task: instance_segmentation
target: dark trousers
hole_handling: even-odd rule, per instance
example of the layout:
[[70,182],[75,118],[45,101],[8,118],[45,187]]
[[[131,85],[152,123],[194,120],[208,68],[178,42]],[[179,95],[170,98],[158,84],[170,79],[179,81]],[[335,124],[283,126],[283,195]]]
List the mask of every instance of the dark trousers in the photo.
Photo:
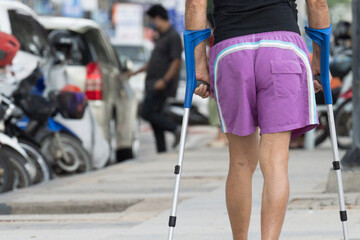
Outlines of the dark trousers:
[[163,111],[166,100],[167,97],[163,91],[150,91],[152,92],[147,92],[143,103],[141,115],[143,119],[149,121],[154,131],[155,138],[156,140],[157,152],[166,152],[165,131],[176,132],[177,124],[170,119],[165,115]]

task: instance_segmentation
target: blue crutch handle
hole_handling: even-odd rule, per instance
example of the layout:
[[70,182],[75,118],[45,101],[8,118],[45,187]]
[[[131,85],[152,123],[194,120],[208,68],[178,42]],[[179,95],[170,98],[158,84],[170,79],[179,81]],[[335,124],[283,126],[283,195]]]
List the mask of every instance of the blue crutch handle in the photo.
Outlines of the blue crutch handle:
[[186,30],[184,33],[184,44],[185,52],[186,72],[187,80],[184,107],[187,108],[191,108],[192,99],[193,97],[193,93],[197,85],[196,77],[195,72],[195,56],[194,52],[197,45],[205,40],[210,37],[211,33],[211,29],[206,29],[202,30],[190,31]]
[[324,29],[313,29],[305,26],[305,30],[308,36],[316,43],[320,46],[321,52],[321,85],[322,83],[325,99],[325,103],[328,104],[333,104],[331,89],[330,82],[329,67],[330,41],[332,30],[332,25],[329,26],[331,27]]

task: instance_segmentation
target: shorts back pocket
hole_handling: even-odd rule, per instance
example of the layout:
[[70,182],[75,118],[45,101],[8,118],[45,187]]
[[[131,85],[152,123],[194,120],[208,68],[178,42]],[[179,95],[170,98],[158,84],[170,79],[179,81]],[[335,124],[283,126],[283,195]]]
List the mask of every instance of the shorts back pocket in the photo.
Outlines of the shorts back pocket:
[[301,85],[301,79],[302,69],[300,63],[296,60],[271,60],[271,67],[272,77],[274,89],[274,95],[280,97],[293,96],[297,96],[302,92]]

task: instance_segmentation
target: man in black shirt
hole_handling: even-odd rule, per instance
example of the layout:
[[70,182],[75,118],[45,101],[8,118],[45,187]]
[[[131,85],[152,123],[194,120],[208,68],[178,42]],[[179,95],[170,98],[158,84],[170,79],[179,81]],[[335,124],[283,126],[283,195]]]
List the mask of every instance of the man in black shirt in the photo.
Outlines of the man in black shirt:
[[[317,126],[316,106],[313,94],[321,89],[321,85],[313,80],[313,76],[320,73],[320,47],[314,43],[313,61],[310,65],[306,46],[299,33],[295,0],[214,0],[215,46],[211,49],[209,66],[206,58],[205,43],[200,44],[195,51],[196,78],[211,84],[210,93],[203,84],[195,90],[196,94],[202,97],[213,95],[217,103],[222,129],[227,135],[229,141],[230,165],[226,187],[226,202],[234,240],[247,240],[252,202],[252,176],[259,163],[264,179],[261,215],[261,240],[275,240],[279,239],[286,211],[289,195],[288,162],[290,138],[298,136]],[[185,26],[187,30],[198,30],[206,28],[206,16],[207,0],[186,0]],[[314,29],[324,29],[330,26],[329,12],[326,0],[306,0],[309,17],[309,26]],[[260,128],[261,141],[259,137],[258,128]]]
[[173,147],[176,147],[179,143],[181,131],[177,124],[163,114],[164,105],[168,97],[175,97],[179,80],[179,72],[181,65],[182,44],[180,36],[171,25],[168,18],[168,14],[165,8],[160,5],[154,5],[146,12],[151,22],[160,34],[159,38],[155,41],[155,47],[152,53],[150,60],[146,66],[131,74],[134,75],[143,71],[147,73],[145,85],[145,97],[142,110],[142,117],[151,123],[155,135],[158,152],[166,152],[166,147],[165,136],[164,132],[167,131],[174,133],[175,139]]

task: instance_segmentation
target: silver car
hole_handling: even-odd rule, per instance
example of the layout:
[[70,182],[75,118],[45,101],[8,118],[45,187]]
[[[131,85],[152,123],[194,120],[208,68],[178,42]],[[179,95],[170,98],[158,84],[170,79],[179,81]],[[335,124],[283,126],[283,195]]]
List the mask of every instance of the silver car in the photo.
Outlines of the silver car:
[[138,106],[135,94],[130,87],[127,78],[124,73],[127,69],[121,66],[112,47],[108,38],[99,25],[92,20],[67,18],[61,17],[39,17],[40,21],[49,32],[53,30],[66,30],[70,31],[73,37],[72,59],[70,63],[67,67],[67,71],[70,76],[87,96],[93,113],[97,122],[101,127],[104,134],[108,140],[111,146],[112,154],[111,161],[121,160],[135,157],[139,149],[139,129]]

